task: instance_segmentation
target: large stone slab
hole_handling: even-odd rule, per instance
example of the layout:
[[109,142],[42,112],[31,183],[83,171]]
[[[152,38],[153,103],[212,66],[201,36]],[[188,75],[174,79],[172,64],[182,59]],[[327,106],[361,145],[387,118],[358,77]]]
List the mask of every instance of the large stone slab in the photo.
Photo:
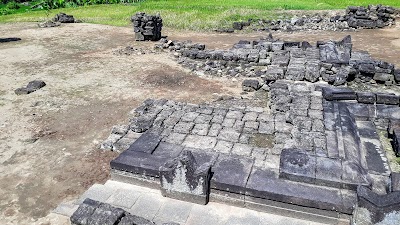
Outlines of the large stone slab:
[[297,149],[283,149],[281,153],[280,160],[280,177],[283,178],[295,181],[310,183],[314,183],[316,174],[315,175],[316,169],[316,157],[313,155],[309,155],[306,151],[302,151]]
[[341,187],[342,164],[341,159],[335,158],[336,159],[321,157],[317,157],[316,160],[316,184],[324,186],[329,186],[339,188]]
[[321,90],[323,90],[323,96],[325,99],[330,101],[335,100],[356,100],[357,98],[357,97],[356,93],[352,90],[348,88],[333,88],[325,87]]
[[240,194],[244,194],[247,181],[250,174],[253,163],[253,159],[248,158],[244,157],[238,157],[234,156],[220,155],[215,165],[212,169],[213,175],[211,181],[211,188],[226,191]]
[[146,153],[151,154],[155,149],[157,147],[161,140],[161,138],[159,134],[150,130],[148,130],[143,134],[129,147],[127,151],[143,152]]
[[295,182],[282,179],[272,178],[269,172],[261,169],[255,168],[251,174],[246,189],[246,195],[254,197],[288,203],[303,206],[327,210],[336,211],[348,214],[352,214],[354,204],[349,204],[345,203],[342,197],[340,189],[304,184],[299,182]]
[[139,174],[144,176],[159,177],[159,169],[165,162],[165,161],[169,159],[162,156],[152,155],[147,153],[132,151],[124,151],[115,159],[110,162],[110,167],[117,170],[130,172],[132,173]]

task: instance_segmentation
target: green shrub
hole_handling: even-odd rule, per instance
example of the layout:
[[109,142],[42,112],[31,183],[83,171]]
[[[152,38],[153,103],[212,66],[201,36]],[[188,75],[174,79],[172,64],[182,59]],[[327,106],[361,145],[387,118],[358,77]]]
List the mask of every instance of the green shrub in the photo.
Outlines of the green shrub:
[[4,15],[11,14],[11,11],[7,8],[0,8],[0,15]]
[[8,2],[6,6],[6,8],[10,10],[18,9],[21,7],[14,1],[10,1],[12,2]]

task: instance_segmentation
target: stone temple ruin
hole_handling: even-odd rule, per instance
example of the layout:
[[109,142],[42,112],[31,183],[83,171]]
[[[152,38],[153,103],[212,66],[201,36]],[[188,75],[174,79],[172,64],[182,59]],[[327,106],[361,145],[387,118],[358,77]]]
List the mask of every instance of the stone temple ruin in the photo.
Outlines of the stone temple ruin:
[[130,18],[133,24],[135,35],[136,42],[137,41],[144,41],[146,40],[157,41],[161,39],[162,21],[161,17],[158,15],[147,15],[144,13],[140,12]]
[[[315,47],[306,42],[287,42],[274,39],[272,35],[258,41],[241,41],[228,50],[209,50],[202,44],[163,40],[154,47],[175,52],[179,63],[194,70],[218,76],[223,75],[253,77],[243,82],[244,90],[253,91],[263,88],[268,91],[267,108],[248,104],[221,104],[217,102],[199,105],[162,99],[149,99],[130,113],[129,124],[113,127],[111,134],[101,145],[102,149],[120,152],[119,156],[110,162],[112,179],[160,190],[163,196],[200,204],[219,202],[257,210],[278,211],[313,220],[329,223],[346,220],[358,224],[397,224],[400,220],[400,173],[392,172],[382,142],[389,137],[396,155],[400,155],[400,96],[389,93],[360,92],[344,86],[350,81],[391,86],[400,83],[400,72],[390,63],[374,59],[366,52],[353,52],[350,35],[340,41],[318,42]],[[141,219],[104,203],[86,199],[70,219],[75,224],[104,221],[101,212],[109,213],[107,219],[120,224],[140,224]]]

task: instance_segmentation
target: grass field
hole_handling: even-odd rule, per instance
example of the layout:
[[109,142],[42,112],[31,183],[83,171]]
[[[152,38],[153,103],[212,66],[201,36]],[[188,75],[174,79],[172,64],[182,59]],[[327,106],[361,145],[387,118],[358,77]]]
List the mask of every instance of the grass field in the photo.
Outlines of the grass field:
[[124,4],[106,5],[95,5],[72,8],[67,8],[52,10],[50,12],[42,11],[34,11],[0,16],[0,22],[41,21],[46,20],[47,16],[51,17],[60,12],[71,14],[85,22],[122,26],[130,25],[129,17],[136,12],[141,11],[148,13],[160,13],[164,20],[165,26],[179,29],[206,30],[211,28],[224,27],[229,25],[234,21],[262,18],[266,19],[277,17],[276,10],[312,10],[335,9],[343,9],[350,5],[358,5],[379,4],[390,5],[396,7],[400,7],[400,0],[196,0],[146,0],[138,3],[123,5]]

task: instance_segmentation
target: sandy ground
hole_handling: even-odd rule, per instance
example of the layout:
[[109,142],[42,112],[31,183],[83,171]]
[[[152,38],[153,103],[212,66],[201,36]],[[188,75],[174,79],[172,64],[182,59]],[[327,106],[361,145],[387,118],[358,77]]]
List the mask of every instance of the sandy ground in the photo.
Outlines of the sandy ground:
[[[0,43],[0,224],[32,224],[44,217],[61,202],[78,196],[94,183],[103,182],[108,178],[108,163],[117,154],[97,150],[98,144],[107,137],[113,124],[125,123],[127,113],[147,98],[165,98],[198,103],[213,101],[222,95],[240,95],[240,82],[223,78],[215,79],[193,76],[175,62],[173,56],[167,53],[124,56],[112,54],[114,50],[130,45],[143,48],[151,48],[153,43],[134,43],[132,28],[125,28],[88,24],[70,24],[54,28],[40,29],[34,23],[0,24],[0,38],[18,37],[23,40],[16,42]],[[372,30],[352,32],[355,48],[369,51],[374,57],[394,63],[400,68],[400,28],[392,28],[378,31]],[[204,43],[210,48],[227,48],[240,39],[256,39],[266,34],[257,33],[237,34],[226,34],[179,32],[167,30],[163,33],[171,39],[190,40]],[[342,32],[303,32],[292,34],[277,34],[274,36],[288,40],[339,40],[348,33]],[[42,79],[48,84],[45,88],[28,95],[20,96],[14,95],[14,89],[25,85],[33,79]]]

